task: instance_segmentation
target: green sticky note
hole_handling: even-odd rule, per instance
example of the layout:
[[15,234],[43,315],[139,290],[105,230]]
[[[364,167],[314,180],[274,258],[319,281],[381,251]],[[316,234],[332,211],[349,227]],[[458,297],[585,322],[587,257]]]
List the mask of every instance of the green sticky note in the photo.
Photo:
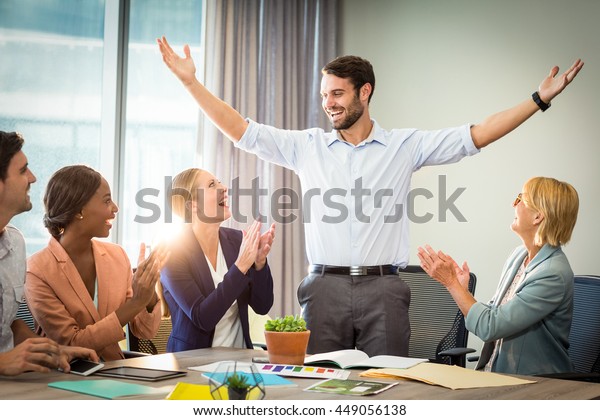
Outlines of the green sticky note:
[[100,380],[85,380],[63,381],[49,383],[48,386],[55,388],[94,396],[109,399],[125,396],[134,395],[160,393],[165,391],[163,390],[144,385],[123,382],[115,380],[105,379]]

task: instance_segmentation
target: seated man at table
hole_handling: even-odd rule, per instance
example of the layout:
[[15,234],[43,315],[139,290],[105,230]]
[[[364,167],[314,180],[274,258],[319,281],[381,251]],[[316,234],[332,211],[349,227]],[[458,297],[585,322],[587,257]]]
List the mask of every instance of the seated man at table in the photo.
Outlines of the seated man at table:
[[98,357],[93,350],[77,347],[61,346],[49,339],[37,336],[21,319],[15,319],[19,304],[22,300],[26,268],[25,244],[22,234],[16,228],[8,224],[12,217],[22,212],[29,211],[32,207],[28,192],[31,184],[35,182],[36,178],[28,167],[27,158],[21,150],[24,140],[19,134],[0,131],[0,375],[11,376],[30,371],[49,372],[51,368],[60,368],[67,372],[69,371],[69,361],[75,358],[87,358],[98,362]]

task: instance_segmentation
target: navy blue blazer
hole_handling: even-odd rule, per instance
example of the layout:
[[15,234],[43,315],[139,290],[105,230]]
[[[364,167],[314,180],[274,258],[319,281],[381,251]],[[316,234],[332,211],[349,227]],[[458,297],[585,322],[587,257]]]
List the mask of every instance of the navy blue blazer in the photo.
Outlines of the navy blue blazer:
[[167,345],[167,351],[172,352],[211,347],[216,325],[233,303],[237,300],[240,320],[242,325],[244,340],[247,347],[252,348],[249,330],[248,313],[248,304],[257,314],[267,314],[273,303],[273,281],[268,264],[259,271],[252,268],[244,275],[235,264],[243,236],[241,231],[223,227],[219,228],[219,239],[226,262],[229,269],[221,283],[215,288],[210,269],[200,245],[191,228],[186,226],[181,239],[172,245],[170,258],[161,273],[164,297],[171,313],[173,327]]

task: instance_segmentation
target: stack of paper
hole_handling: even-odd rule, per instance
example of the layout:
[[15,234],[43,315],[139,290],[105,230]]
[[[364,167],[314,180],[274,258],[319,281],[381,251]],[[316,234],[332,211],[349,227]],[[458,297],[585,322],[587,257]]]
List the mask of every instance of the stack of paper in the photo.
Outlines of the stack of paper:
[[408,369],[370,369],[360,374],[360,376],[375,378],[392,378],[396,379],[401,378],[411,379],[424,382],[429,384],[438,385],[452,389],[461,389],[487,387],[508,386],[535,383],[535,381],[521,379],[495,373],[477,371],[456,366],[432,363],[422,363]]

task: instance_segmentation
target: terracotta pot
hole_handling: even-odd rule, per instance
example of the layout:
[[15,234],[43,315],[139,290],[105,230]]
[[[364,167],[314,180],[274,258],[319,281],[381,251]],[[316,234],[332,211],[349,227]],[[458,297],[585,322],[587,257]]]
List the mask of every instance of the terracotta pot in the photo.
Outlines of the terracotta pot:
[[303,365],[309,339],[310,331],[296,332],[285,332],[265,331],[265,339],[270,363],[294,365]]

